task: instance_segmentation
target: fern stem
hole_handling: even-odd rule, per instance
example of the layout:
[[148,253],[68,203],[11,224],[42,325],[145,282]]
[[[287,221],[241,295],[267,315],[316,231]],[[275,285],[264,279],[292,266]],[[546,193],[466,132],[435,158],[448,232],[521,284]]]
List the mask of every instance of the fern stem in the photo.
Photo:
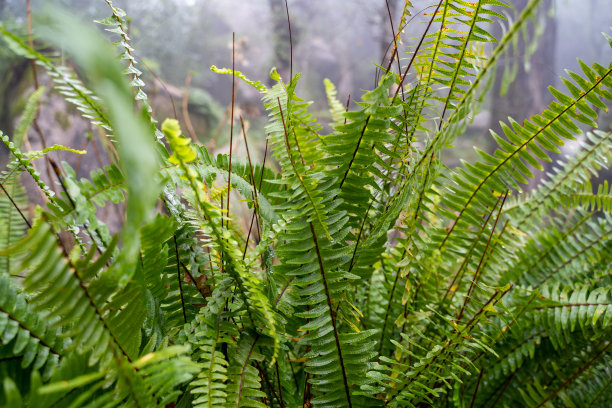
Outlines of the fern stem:
[[356,263],[357,255],[357,250],[359,246],[361,239],[361,238],[369,212],[373,206],[374,200],[372,200],[369,205],[367,209],[361,224],[357,237],[355,241],[355,247],[352,254],[351,260],[349,266],[348,272],[351,272],[353,268]]
[[[261,238],[261,232],[260,228],[261,218],[258,196],[257,187],[255,183],[255,180],[252,162],[247,139],[246,130],[242,116],[239,116],[240,121],[246,149],[249,167],[251,179],[253,193],[254,207],[254,216],[258,233]],[[243,260],[246,253],[248,242],[245,246],[245,251],[243,255]],[[262,177],[263,175],[263,167],[262,169]]]
[[481,368],[480,371],[479,375],[475,388],[471,401],[470,406],[470,408],[473,408],[477,395],[479,388],[484,372],[484,368]]
[[343,379],[345,391],[349,408],[352,408],[351,398],[343,358],[336,322],[336,318],[334,313],[324,268],[323,260],[320,251],[319,245],[313,224],[309,222],[310,227],[316,251],[323,284],[333,328],[334,336],[338,353],[339,361]]
[[572,303],[553,305],[535,307],[534,310],[538,310],[554,308],[569,307],[574,307],[595,306],[607,306],[612,305],[612,302],[596,302],[594,303]]
[[478,0],[476,10],[473,12],[472,19],[469,31],[465,41],[462,42],[462,51],[455,70],[452,79],[447,97],[445,101],[443,110],[440,119],[438,130],[440,130],[443,124],[443,120],[449,105],[451,97],[452,97],[455,85],[467,49],[470,44],[470,40],[477,20],[478,19],[481,6],[481,0]]
[[[265,150],[264,151],[263,162],[261,168],[261,174],[258,189],[260,193],[261,191],[264,175],[265,165],[266,161],[268,146],[268,139],[266,138]],[[255,211],[254,211],[252,216],[245,244],[245,249],[243,255],[243,259],[245,258],[246,254],[246,249],[248,246],[249,241],[251,234],[253,225],[255,218]],[[255,181],[253,177],[253,186],[255,186]]]
[[570,263],[580,256],[585,252],[590,249],[596,244],[599,243],[602,238],[612,233],[612,229],[606,231],[602,236],[594,239],[587,245],[577,253],[570,257],[562,264],[558,266],[555,270],[550,273],[539,282],[535,287],[536,289],[538,288],[547,281],[553,276]]
[[342,189],[342,187],[346,179],[354,161],[358,152],[361,143],[368,124],[371,117],[371,115],[368,115],[366,119],[356,146],[350,161],[342,179],[340,183],[339,188]]
[[[0,187],[6,195],[14,207],[18,212],[30,230],[32,226],[21,210],[10,195],[3,185],[0,182]],[[8,218],[10,223],[10,217],[6,217]],[[9,229],[10,231],[10,226]]]
[[489,222],[492,218],[492,214],[501,198],[500,196],[492,209],[479,231],[472,243],[461,265],[455,274],[452,280],[448,286],[444,296],[441,301],[441,304],[445,302],[449,294],[453,291],[453,293],[450,297],[451,301],[454,296],[455,291],[452,290],[454,286],[457,281],[461,281],[463,277],[463,271],[466,266],[471,258],[473,251],[479,242],[481,237]]
[[469,206],[476,195],[492,175],[501,169],[507,162],[521,151],[538,136],[578,103],[597,87],[609,76],[612,71],[611,67],[605,74],[598,78],[594,85],[587,90],[582,95],[567,106],[559,113],[554,118],[550,119],[546,125],[542,127],[536,132],[530,135],[528,139],[519,146],[492,169],[472,192],[469,198],[455,219],[453,223],[439,247],[439,249],[442,249],[465,211]]
[[241,370],[241,374],[239,383],[238,388],[238,395],[237,408],[240,408],[242,400],[242,394],[244,379],[250,358],[256,344],[260,336],[258,332],[253,342],[245,359],[245,361]]
[[[108,344],[114,348],[113,344],[117,346],[121,352],[121,353],[127,360],[131,364],[133,361],[116,337],[108,325],[102,313],[99,309],[89,291],[89,286],[81,278],[77,270],[70,259],[66,249],[58,234],[55,234],[55,239],[62,248],[64,252],[64,260],[72,274],[77,281],[79,286],[87,299],[90,306],[94,311],[98,319],[103,325],[112,340],[112,342]],[[51,226],[47,217],[49,217],[43,212],[43,219]],[[50,231],[54,232],[52,227]]]
[[227,197],[227,225],[229,230],[230,206],[231,177],[232,169],[232,155],[233,139],[234,117],[235,95],[235,31],[232,34],[232,86],[231,107],[230,130],[229,155],[228,174]]
[[20,328],[28,332],[30,336],[38,340],[40,344],[47,348],[52,353],[56,355],[60,358],[63,358],[62,354],[47,343],[42,338],[37,335],[28,327],[22,322],[13,316],[11,313],[0,306],[0,312],[1,312],[7,315],[9,319],[16,322]]
[[286,406],[283,400],[282,392],[282,388],[280,380],[280,375],[279,370],[278,361],[275,361],[275,366],[277,381],[279,393],[280,401],[279,399],[280,404],[280,408],[284,408]]
[[497,404],[507,389],[510,384],[510,383],[516,374],[518,370],[518,368],[516,368],[508,378],[504,384],[501,390],[498,394],[495,400],[491,406],[488,408],[494,408]]
[[[424,32],[420,38],[418,45],[413,53],[409,63],[406,67],[400,81],[400,85],[404,83],[407,75],[426,37],[426,35],[434,21],[437,14],[444,0],[441,0],[433,13],[431,18]],[[398,94],[400,88],[398,87],[395,92],[391,103],[392,105],[395,100]]]
[[465,332],[470,333],[472,324],[478,319],[478,317],[482,314],[486,313],[486,309],[489,304],[493,303],[493,306],[499,302],[504,295],[513,287],[510,286],[502,292],[496,290],[486,303],[481,307],[464,327],[463,329],[455,331],[453,338],[448,339],[443,347],[433,356],[431,360],[422,367],[412,376],[408,380],[396,393],[391,396],[387,403],[392,402],[395,398],[401,394],[404,389],[413,382],[433,364],[434,364],[439,357],[454,345],[455,341],[461,336],[465,335]]
[[530,263],[517,278],[520,278],[534,267],[541,264],[543,259],[549,256],[562,242],[571,237],[575,237],[578,229],[585,224],[585,222],[595,213],[590,213],[581,218],[581,219],[568,230],[566,231],[545,250],[539,251],[540,255],[535,261]]
[[[392,305],[396,286],[399,279],[400,273],[401,268],[397,268],[396,274],[391,290],[389,297],[389,301],[388,303],[383,321],[381,336],[378,353],[380,355],[382,352],[384,337],[386,329],[388,319]],[[406,253],[406,248],[404,248],[403,252],[400,258],[402,259]]]
[[293,49],[292,32],[290,16],[289,11],[288,4],[287,0],[285,0],[286,12],[287,17],[288,27],[290,46],[290,81],[294,80],[293,79]]
[[456,321],[458,322],[461,320],[464,311],[468,304],[470,300],[473,289],[480,277],[481,273],[481,269],[494,233],[501,214],[502,209],[509,192],[507,189],[502,200],[494,223],[491,229],[488,240],[486,244],[480,259],[479,263],[475,272],[469,288],[464,300],[462,307],[457,317]]
[[319,222],[325,233],[331,241],[329,233],[325,227],[323,220],[318,208],[315,203],[310,191],[304,182],[303,175],[298,171],[291,152],[289,141],[287,128],[282,109],[281,103],[279,98],[277,98],[278,105],[281,118],[284,130],[285,142],[286,147],[289,158],[294,172],[299,180],[301,185],[305,192],[309,200],[313,210]]
[[595,356],[579,369],[571,376],[567,379],[556,389],[534,408],[539,408],[544,405],[550,400],[556,396],[560,391],[566,387],[576,378],[580,375],[596,361],[603,355],[606,350],[612,343],[612,342],[608,342]]

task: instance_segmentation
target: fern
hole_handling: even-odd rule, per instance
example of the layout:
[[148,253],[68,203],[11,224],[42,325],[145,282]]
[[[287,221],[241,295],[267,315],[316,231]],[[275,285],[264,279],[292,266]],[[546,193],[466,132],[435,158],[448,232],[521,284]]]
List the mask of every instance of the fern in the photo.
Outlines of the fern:
[[[61,44],[85,75],[83,80],[3,27],[0,34],[14,52],[45,67],[62,95],[114,138],[118,161],[80,180],[65,162],[57,172],[63,191],[55,197],[34,169],[33,161],[55,150],[79,151],[63,146],[25,153],[20,148],[43,91],[31,95],[14,137],[1,136],[11,153],[9,165],[0,177],[0,349],[1,403],[35,407],[106,406],[249,407],[604,406],[611,398],[610,376],[612,191],[608,180],[595,180],[610,164],[611,131],[597,128],[612,99],[612,66],[580,62],[581,72],[566,71],[565,91],[550,87],[553,100],[542,113],[501,123],[502,134],[490,133],[498,148],[491,154],[476,148],[477,160],[449,170],[442,160],[445,150],[462,134],[487,95],[500,60],[523,39],[531,56],[542,31],[541,0],[532,0],[512,19],[497,12],[500,1],[433,1],[425,16],[425,31],[404,59],[400,50],[401,30],[394,37],[392,58],[373,90],[364,93],[353,110],[339,102],[334,84],[325,80],[331,130],[327,131],[296,92],[299,76],[284,79],[273,69],[269,88],[235,70],[210,67],[216,73],[240,78],[259,91],[270,119],[265,130],[276,165],[253,164],[225,154],[214,155],[181,134],[177,121],[167,119],[159,128],[150,108],[127,28],[127,14],[107,0],[112,16],[99,22],[116,36],[121,62],[107,42],[71,17],[54,16],[38,31],[53,43]],[[18,175],[32,177],[49,202],[31,219]],[[532,191],[523,191],[568,140],[580,140],[577,153],[554,167]],[[98,215],[100,206],[125,204],[120,233],[112,234]],[[238,212],[222,204],[237,193],[245,203],[256,234],[242,231]],[[517,72],[516,61],[503,63],[502,92],[509,87]],[[489,31],[493,23],[505,24],[503,35],[497,41]],[[399,21],[403,27],[414,9],[406,1]],[[83,50],[70,27],[75,27],[89,47]]]

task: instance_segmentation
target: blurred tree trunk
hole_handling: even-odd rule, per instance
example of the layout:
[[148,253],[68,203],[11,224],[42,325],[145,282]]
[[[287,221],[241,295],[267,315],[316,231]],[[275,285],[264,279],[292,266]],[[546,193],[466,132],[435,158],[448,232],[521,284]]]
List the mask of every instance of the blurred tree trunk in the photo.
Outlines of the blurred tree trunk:
[[[542,112],[551,101],[552,97],[548,91],[548,85],[554,85],[556,77],[554,70],[555,63],[556,35],[557,30],[555,17],[547,19],[544,32],[538,40],[538,49],[530,58],[530,71],[525,71],[524,57],[526,45],[521,37],[517,55],[511,50],[507,57],[511,60],[502,61],[502,64],[512,64],[516,58],[518,65],[518,74],[504,96],[500,96],[500,92],[503,73],[503,66],[499,68],[492,96],[491,105],[490,128],[499,134],[503,134],[499,122],[503,121],[507,122],[508,115],[520,123],[532,115]],[[521,12],[527,4],[529,0],[514,0],[512,4],[516,7],[517,12]],[[553,5],[553,0],[545,0],[538,13],[547,13]],[[501,38],[501,30],[498,26],[496,34],[497,38]],[[492,142],[490,150],[494,151],[496,147]],[[529,27],[532,33],[533,27]]]
[[29,71],[29,60],[16,60],[8,66],[6,72],[2,73],[4,75],[0,80],[0,129],[4,134],[12,135],[13,131],[13,122],[15,115],[14,108],[19,104],[15,103],[19,100],[19,89],[23,88],[21,84],[26,79],[26,75]]
[[[545,31],[538,41],[538,49],[531,58],[530,70],[526,73],[524,61],[525,45],[521,39],[517,54],[511,51],[508,56],[512,61],[503,61],[504,64],[511,64],[514,59],[518,60],[518,72],[515,79],[504,96],[500,96],[501,83],[503,71],[500,67],[494,88],[491,116],[491,124],[493,129],[500,130],[499,121],[506,120],[508,115],[520,122],[524,119],[542,111],[552,99],[547,89],[549,84],[554,84],[556,76],[554,72],[556,40],[556,19],[547,19]],[[519,12],[526,6],[529,0],[514,0],[514,4]],[[553,0],[545,0],[541,12],[546,12],[552,4]]]

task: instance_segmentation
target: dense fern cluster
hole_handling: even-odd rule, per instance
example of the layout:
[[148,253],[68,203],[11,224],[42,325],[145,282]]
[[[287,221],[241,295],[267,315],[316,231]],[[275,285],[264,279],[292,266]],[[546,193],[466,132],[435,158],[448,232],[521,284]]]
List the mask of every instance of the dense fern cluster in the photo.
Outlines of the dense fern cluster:
[[[55,169],[61,191],[56,195],[42,180],[32,162],[51,151],[68,148],[57,145],[40,152],[22,152],[22,144],[43,92],[33,93],[14,136],[0,135],[12,154],[8,167],[0,174],[0,404],[9,407],[221,407],[443,407],[604,407],[612,402],[610,340],[612,336],[612,198],[609,182],[593,185],[598,174],[612,159],[612,131],[598,128],[599,112],[607,112],[612,96],[612,66],[580,62],[581,72],[566,72],[565,91],[550,88],[555,100],[541,114],[501,123],[502,134],[490,132],[498,147],[493,153],[475,149],[479,160],[448,170],[441,161],[441,153],[460,137],[485,97],[499,61],[538,17],[540,0],[534,0],[510,23],[497,11],[501,1],[433,1],[421,41],[384,72],[376,88],[364,94],[354,110],[344,109],[331,82],[325,82],[330,107],[331,131],[309,113],[309,104],[295,93],[299,77],[282,78],[273,70],[271,88],[250,80],[238,71],[212,68],[258,89],[270,119],[265,130],[276,168],[224,155],[215,156],[182,134],[177,120],[165,120],[160,127],[151,110],[127,31],[125,13],[107,0],[112,16],[99,22],[117,36],[120,57],[93,29],[60,12],[39,26],[40,39],[63,47],[86,76],[82,79],[55,57],[32,49],[27,41],[1,27],[2,40],[18,55],[35,61],[53,79],[56,89],[111,140],[111,164],[80,180],[68,163]],[[578,154],[559,164],[537,188],[527,193],[522,189],[567,140],[580,140]],[[48,202],[32,216],[19,177],[32,177]],[[118,205],[124,213],[122,229],[114,235],[98,215],[99,207]],[[228,196],[238,194],[252,212],[248,233],[243,232]],[[506,24],[503,37],[496,40],[489,32],[492,23]],[[514,79],[513,61],[503,73],[504,88]],[[401,22],[405,22],[413,10],[406,0]]]

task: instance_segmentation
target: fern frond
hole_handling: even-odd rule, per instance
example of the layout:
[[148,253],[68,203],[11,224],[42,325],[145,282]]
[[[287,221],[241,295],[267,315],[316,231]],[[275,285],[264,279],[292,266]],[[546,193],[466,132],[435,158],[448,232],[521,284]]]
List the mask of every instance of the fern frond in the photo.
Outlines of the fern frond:
[[[13,246],[17,241],[23,237],[26,231],[28,221],[26,217],[27,211],[27,198],[25,190],[19,182],[18,173],[11,175],[2,172],[0,175],[2,179],[0,183],[0,223],[0,251],[5,250]],[[0,275],[9,274],[13,274],[19,272],[16,268],[18,264],[19,257],[12,253],[0,257]]]
[[12,51],[21,56],[35,61],[39,65],[45,69],[54,82],[57,90],[66,100],[74,105],[82,113],[83,117],[91,121],[93,124],[101,127],[107,131],[111,132],[111,126],[107,114],[100,105],[100,100],[91,90],[87,89],[69,67],[56,65],[51,58],[48,58],[31,48],[25,41],[4,28],[4,26],[0,25],[0,34]]
[[507,140],[491,132],[500,147],[493,156],[476,149],[483,161],[472,165],[467,163],[465,169],[453,177],[454,186],[450,187],[446,202],[452,224],[447,232],[436,238],[440,249],[446,245],[453,231],[459,226],[466,226],[473,222],[479,223],[478,218],[484,209],[492,206],[495,199],[493,192],[502,192],[508,189],[521,190],[516,182],[525,183],[532,175],[526,164],[536,163],[540,160],[549,160],[544,150],[559,152],[557,147],[563,144],[562,138],[573,139],[575,134],[580,132],[575,122],[580,120],[592,126],[592,119],[585,120],[587,114],[595,114],[586,103],[586,94],[599,100],[612,98],[612,93],[608,90],[612,85],[612,66],[607,69],[595,63],[592,69],[585,66],[585,75],[591,82],[589,88],[575,99],[569,97],[557,91],[552,91],[561,101],[551,103],[550,107],[540,115],[536,115],[522,125],[510,119],[511,126],[501,124]]
[[61,358],[65,355],[66,351],[70,346],[71,340],[62,338],[61,331],[55,325],[53,320],[49,321],[45,315],[37,313],[28,303],[26,295],[20,291],[8,275],[1,275],[0,280],[0,289],[2,293],[0,299],[0,335],[2,346],[0,346],[2,355],[8,357],[17,357],[20,361],[22,368],[32,367],[33,371],[43,369],[45,378],[49,378],[54,371]]

